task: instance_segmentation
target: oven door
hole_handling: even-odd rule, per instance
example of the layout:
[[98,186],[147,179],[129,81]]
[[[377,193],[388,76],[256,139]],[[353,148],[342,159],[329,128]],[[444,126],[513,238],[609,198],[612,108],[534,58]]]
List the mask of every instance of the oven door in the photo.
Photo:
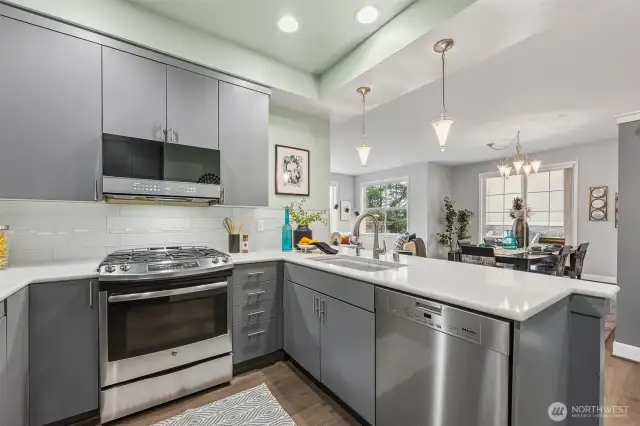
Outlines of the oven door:
[[133,287],[128,286],[126,291],[114,290],[100,291],[100,341],[102,373],[101,377],[102,387],[109,386],[211,358],[231,352],[230,319],[226,278],[212,278],[204,281],[195,279],[179,285],[169,285],[158,282]]

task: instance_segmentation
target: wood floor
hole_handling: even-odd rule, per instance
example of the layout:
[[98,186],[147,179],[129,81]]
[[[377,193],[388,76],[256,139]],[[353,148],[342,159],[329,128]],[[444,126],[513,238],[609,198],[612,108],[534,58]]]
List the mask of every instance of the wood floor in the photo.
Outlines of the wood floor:
[[[337,426],[356,425],[360,424],[312,382],[289,361],[285,361],[234,378],[231,385],[181,400],[178,402],[111,424],[121,426],[147,426],[178,414],[190,408],[195,408],[261,384],[266,383],[271,391],[298,426]],[[605,418],[603,426],[640,426],[640,365],[611,356],[613,339],[611,337],[606,346],[605,377],[605,406],[622,405],[629,407],[627,417]]]

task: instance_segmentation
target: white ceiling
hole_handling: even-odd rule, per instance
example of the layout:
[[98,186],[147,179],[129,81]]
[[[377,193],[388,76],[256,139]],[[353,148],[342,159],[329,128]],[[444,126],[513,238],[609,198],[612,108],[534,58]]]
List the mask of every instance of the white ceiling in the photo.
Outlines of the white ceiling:
[[557,22],[549,29],[498,52],[478,63],[462,67],[447,77],[447,110],[455,119],[445,153],[439,153],[437,139],[429,122],[439,113],[440,83],[436,81],[368,112],[368,140],[372,148],[368,167],[361,168],[355,149],[359,142],[360,117],[356,117],[345,122],[332,121],[331,138],[331,170],[338,173],[359,174],[425,161],[457,164],[498,158],[502,155],[487,148],[486,144],[493,141],[499,144],[511,140],[519,128],[522,133],[522,143],[525,151],[534,152],[618,138],[614,115],[640,108],[640,57],[637,53],[640,36],[640,3],[636,0],[594,0],[586,7],[576,7],[571,16]]
[[[319,0],[129,0],[143,7],[190,26],[267,55],[303,71],[319,74],[335,63],[415,0]],[[374,4],[380,9],[380,17],[377,22],[367,25],[358,24],[355,20],[355,14],[358,9],[366,4]],[[280,31],[277,26],[278,19],[287,14],[294,16],[300,23],[298,32],[289,34]]]

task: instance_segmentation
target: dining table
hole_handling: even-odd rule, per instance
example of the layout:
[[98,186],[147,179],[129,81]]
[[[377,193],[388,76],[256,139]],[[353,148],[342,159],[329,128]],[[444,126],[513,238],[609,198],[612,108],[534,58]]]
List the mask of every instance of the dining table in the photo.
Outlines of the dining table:
[[514,265],[517,270],[524,271],[530,271],[532,266],[542,263],[549,263],[554,261],[557,252],[550,252],[546,251],[536,252],[530,252],[524,249],[511,250],[500,248],[495,248],[494,251],[495,258],[497,263]]

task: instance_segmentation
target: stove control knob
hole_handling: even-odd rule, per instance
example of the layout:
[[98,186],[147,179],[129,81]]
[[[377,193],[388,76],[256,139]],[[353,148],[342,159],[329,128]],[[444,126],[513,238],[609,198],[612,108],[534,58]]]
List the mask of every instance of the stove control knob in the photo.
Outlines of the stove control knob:
[[215,264],[219,263],[219,258],[217,257],[213,257],[212,260],[213,263]]
[[224,256],[226,257],[223,257],[222,261],[225,263],[228,263],[230,259],[228,256]]
[[124,264],[120,266],[120,269],[125,272],[130,270],[131,268],[132,267],[128,264]]
[[108,273],[111,273],[115,271],[116,269],[117,268],[113,265],[109,265],[105,267],[105,271]]

